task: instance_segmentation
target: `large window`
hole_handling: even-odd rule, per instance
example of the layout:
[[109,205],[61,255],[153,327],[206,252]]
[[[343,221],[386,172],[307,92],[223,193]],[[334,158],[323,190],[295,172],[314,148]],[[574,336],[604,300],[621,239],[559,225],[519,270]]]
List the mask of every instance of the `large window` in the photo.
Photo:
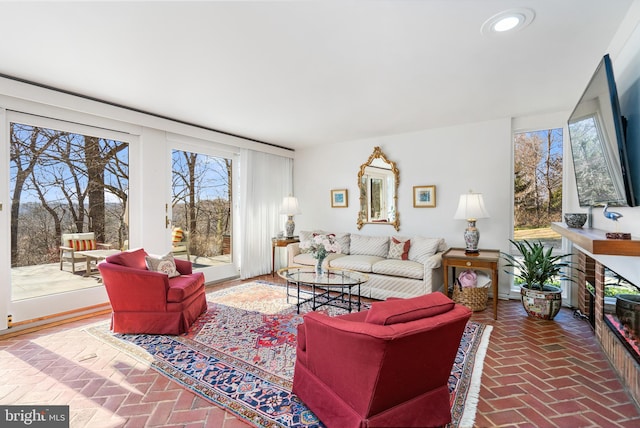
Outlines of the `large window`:
[[562,221],[562,173],[563,151],[563,130],[560,128],[531,132],[515,134],[514,161],[514,240],[540,240],[546,245],[550,245],[557,248],[561,247],[561,237],[550,229],[551,222]]
[[93,233],[96,242],[105,243],[116,249],[125,248],[128,237],[125,214],[128,189],[128,143],[12,121],[9,125],[10,133],[10,191],[11,203],[10,226],[12,281],[12,297],[14,301],[99,285],[98,281],[87,277],[89,272],[75,273],[75,267],[68,269],[60,264],[62,235],[70,233]]

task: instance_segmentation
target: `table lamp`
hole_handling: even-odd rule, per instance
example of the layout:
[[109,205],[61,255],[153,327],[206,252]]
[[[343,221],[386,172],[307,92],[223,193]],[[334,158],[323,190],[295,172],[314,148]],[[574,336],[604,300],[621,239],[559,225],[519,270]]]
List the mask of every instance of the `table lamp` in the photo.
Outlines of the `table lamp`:
[[467,221],[468,225],[464,233],[464,238],[466,246],[466,254],[477,254],[480,234],[475,224],[477,219],[482,218],[488,218],[489,216],[484,204],[482,194],[469,192],[460,196],[459,203],[453,219],[463,219]]
[[284,214],[288,216],[288,219],[285,225],[286,235],[289,239],[294,236],[295,224],[293,220],[293,215],[301,214],[299,207],[297,198],[292,196],[284,197],[280,212],[280,214]]

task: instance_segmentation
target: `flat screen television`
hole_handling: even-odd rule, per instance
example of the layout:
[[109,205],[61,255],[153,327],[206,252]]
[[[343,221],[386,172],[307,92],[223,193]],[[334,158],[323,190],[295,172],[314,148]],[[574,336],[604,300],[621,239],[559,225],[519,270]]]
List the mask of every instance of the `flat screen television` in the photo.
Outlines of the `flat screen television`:
[[607,204],[614,206],[636,206],[628,165],[625,137],[625,121],[620,112],[618,96],[610,56],[605,54],[568,121],[569,134],[579,203],[581,207],[601,206]]

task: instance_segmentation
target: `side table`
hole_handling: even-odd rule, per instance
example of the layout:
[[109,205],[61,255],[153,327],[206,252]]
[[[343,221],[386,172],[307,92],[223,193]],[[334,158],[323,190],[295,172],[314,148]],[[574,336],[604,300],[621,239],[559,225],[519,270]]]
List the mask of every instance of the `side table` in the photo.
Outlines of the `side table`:
[[300,242],[298,236],[294,236],[292,237],[286,237],[280,238],[276,237],[272,238],[272,276],[276,275],[275,274],[275,253],[276,247],[285,247],[291,243]]
[[444,253],[442,257],[442,262],[444,273],[444,292],[448,297],[449,281],[449,269],[453,267],[455,276],[455,268],[475,269],[482,270],[491,271],[493,299],[493,305],[494,319],[498,320],[498,264],[500,256],[499,250],[480,250],[474,254],[467,254],[463,248],[451,248]]

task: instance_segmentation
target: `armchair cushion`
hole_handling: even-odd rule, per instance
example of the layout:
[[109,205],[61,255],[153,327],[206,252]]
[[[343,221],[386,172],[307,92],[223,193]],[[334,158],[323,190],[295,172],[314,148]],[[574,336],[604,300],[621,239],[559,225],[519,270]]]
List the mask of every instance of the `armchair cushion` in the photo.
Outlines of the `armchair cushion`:
[[375,302],[371,304],[371,308],[367,313],[365,322],[373,324],[384,325],[390,325],[398,323],[404,323],[424,318],[432,317],[452,310],[455,305],[453,301],[440,292],[435,292],[430,294],[408,299],[394,299],[381,302]]
[[147,270],[147,267],[145,258],[147,254],[144,249],[139,249],[131,250],[122,252],[108,257],[106,259],[107,262],[137,269]]
[[181,302],[185,300],[194,293],[198,292],[202,289],[203,281],[194,281],[193,275],[177,276],[169,280],[169,288],[167,292],[167,302],[171,303],[174,302]]

